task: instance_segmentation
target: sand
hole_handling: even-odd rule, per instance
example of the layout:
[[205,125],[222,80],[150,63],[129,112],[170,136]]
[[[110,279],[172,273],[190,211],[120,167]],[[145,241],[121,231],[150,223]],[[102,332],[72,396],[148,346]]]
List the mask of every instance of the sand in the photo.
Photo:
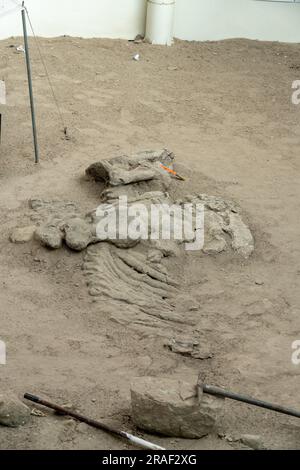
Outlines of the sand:
[[[189,377],[200,372],[207,382],[300,409],[298,390],[300,367],[291,364],[292,342],[299,339],[299,218],[297,212],[299,193],[299,108],[291,103],[292,81],[299,79],[299,46],[241,40],[206,43],[177,42],[170,48],[112,40],[87,40],[66,37],[40,40],[71,140],[64,140],[61,123],[38,54],[32,42],[32,60],[41,156],[41,164],[34,167],[24,57],[9,46],[22,44],[19,37],[0,42],[0,73],[6,82],[8,105],[3,111],[4,126],[1,145],[0,188],[0,283],[0,338],[7,343],[7,366],[0,366],[1,390],[11,389],[16,393],[33,392],[63,404],[74,404],[77,410],[136,433],[130,418],[130,381],[135,376]],[[223,253],[217,256],[195,255],[183,267],[183,275],[193,277],[197,293],[187,308],[196,308],[197,334],[208,342],[214,354],[213,358],[201,360],[176,354],[164,347],[160,337],[152,334],[142,335],[134,329],[111,321],[107,305],[95,303],[88,293],[82,273],[83,254],[64,250],[49,252],[35,242],[23,245],[11,244],[8,240],[12,228],[30,224],[29,199],[34,197],[70,199],[88,211],[99,203],[99,187],[84,176],[85,168],[97,160],[161,146],[173,150],[177,160],[199,175],[199,192],[220,195],[238,202],[255,237],[255,254],[247,261]],[[15,431],[0,427],[0,449],[128,449],[127,444],[103,433],[47,413],[44,417],[33,416],[30,424]],[[243,434],[260,434],[267,448],[300,448],[298,420],[237,404],[228,403],[220,425],[220,433],[233,437]],[[213,435],[198,441],[150,437],[157,443],[171,449],[232,449],[242,445]],[[140,62],[131,60],[134,53],[141,53]]]

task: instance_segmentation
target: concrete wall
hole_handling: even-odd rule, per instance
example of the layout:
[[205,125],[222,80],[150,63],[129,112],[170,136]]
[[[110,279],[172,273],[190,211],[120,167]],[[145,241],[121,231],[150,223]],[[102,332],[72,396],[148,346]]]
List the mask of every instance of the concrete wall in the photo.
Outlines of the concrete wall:
[[277,1],[241,0],[177,0],[176,11],[175,32],[175,36],[182,39],[191,40],[216,40],[237,37],[272,41],[295,42],[300,42],[300,3],[289,3],[282,0]]
[[[176,0],[175,36],[181,39],[194,40],[215,40],[236,37],[242,37],[265,40],[277,40],[289,42],[300,42],[300,3],[286,3],[282,0],[273,2],[254,0]],[[37,34],[44,36],[68,35],[90,37],[108,37],[129,39],[145,31],[146,0],[26,0],[26,4],[30,12]],[[21,35],[22,31],[20,19],[17,13],[0,19],[0,39],[14,35]],[[2,4],[8,4],[9,0],[0,0],[0,14]]]
[[[122,38],[127,39],[134,38],[137,34],[144,33],[146,14],[146,0],[26,0],[26,5],[30,14],[36,34],[47,37],[63,35],[90,37],[101,37]],[[0,17],[0,39],[3,38],[16,35],[21,35],[22,31],[22,25],[17,13],[8,16]],[[0,0],[0,8],[3,3],[8,5],[7,0]]]

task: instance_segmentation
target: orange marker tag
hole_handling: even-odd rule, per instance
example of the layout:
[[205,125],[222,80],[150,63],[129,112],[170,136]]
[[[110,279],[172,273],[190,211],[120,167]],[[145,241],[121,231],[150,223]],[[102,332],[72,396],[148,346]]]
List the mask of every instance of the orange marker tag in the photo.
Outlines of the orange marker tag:
[[171,169],[167,167],[162,164],[160,164],[161,168],[163,169],[177,178],[183,181],[185,181],[185,178],[184,178],[178,174],[178,173]]

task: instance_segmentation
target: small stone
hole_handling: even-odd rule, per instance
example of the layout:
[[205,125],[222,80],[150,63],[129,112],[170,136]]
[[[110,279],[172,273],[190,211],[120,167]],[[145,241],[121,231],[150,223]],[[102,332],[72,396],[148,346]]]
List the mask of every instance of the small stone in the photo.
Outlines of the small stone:
[[263,281],[258,279],[259,280],[255,280],[255,284],[259,286],[265,285],[264,284],[264,282]]
[[157,264],[161,263],[163,257],[163,253],[161,251],[157,250],[150,250],[148,253],[148,257],[147,259],[152,263]]
[[221,432],[219,434],[218,432],[218,437],[225,440],[230,443],[236,442],[240,441],[239,437],[234,436],[226,434],[227,433]]
[[194,305],[190,307],[187,309],[191,312],[195,312],[199,310],[199,306],[198,305]]
[[30,409],[15,396],[12,394],[0,393],[0,425],[11,427],[17,427],[25,425],[29,421],[31,412],[30,413]]
[[61,248],[62,245],[63,235],[60,229],[53,225],[49,225],[47,224],[43,226],[38,228],[35,233],[36,239],[43,245],[49,248],[53,249],[57,249]]
[[173,338],[164,345],[169,348],[172,352],[183,355],[188,356],[190,356],[193,352],[195,347],[199,345],[198,341],[191,338]]
[[246,259],[250,257],[254,250],[254,239],[251,232],[248,227],[244,223],[239,215],[231,212],[228,216],[228,226],[224,227],[224,230],[231,235],[232,239],[232,248],[240,255]]
[[85,423],[81,422],[83,423],[78,424],[77,429],[78,432],[82,433],[86,433],[90,430],[90,426]]
[[131,386],[132,414],[133,422],[140,428],[148,432],[154,432],[165,436],[197,439],[209,434],[215,430],[216,421],[223,406],[224,400],[220,398],[213,397],[203,394],[199,403],[198,389],[196,385],[197,379],[193,383],[180,380],[159,378],[145,377],[147,378],[138,378],[134,380]]
[[63,405],[63,409],[64,408],[67,410],[74,410],[74,405],[71,403],[67,403]]
[[143,41],[144,40],[144,36],[140,34],[139,34],[135,37],[134,41]]
[[35,226],[29,226],[27,227],[19,228],[15,228],[12,232],[10,236],[10,241],[13,243],[18,244],[22,244],[27,243],[33,239],[36,228]]
[[262,450],[264,449],[264,445],[262,441],[262,437],[260,435],[256,435],[244,434],[245,435],[241,435],[240,440],[242,443],[248,447],[252,448],[254,450]]
[[31,414],[32,416],[41,417],[45,417],[45,414],[40,410],[36,408],[34,408],[31,410]]
[[74,419],[66,419],[64,423],[66,426],[74,426],[75,422]]
[[213,353],[207,349],[203,349],[205,348],[194,351],[191,355],[194,359],[206,360],[211,358],[213,357]]
[[191,338],[173,338],[164,345],[169,348],[172,352],[186,356],[190,356],[195,359],[205,360],[213,357],[213,353],[210,350],[208,346],[200,344],[199,341]]

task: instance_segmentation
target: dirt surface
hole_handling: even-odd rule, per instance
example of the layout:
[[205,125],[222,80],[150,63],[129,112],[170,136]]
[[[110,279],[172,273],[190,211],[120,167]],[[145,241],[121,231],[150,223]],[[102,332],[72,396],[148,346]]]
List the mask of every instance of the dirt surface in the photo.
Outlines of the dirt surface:
[[[300,409],[299,388],[300,367],[291,363],[292,341],[299,339],[300,289],[299,240],[300,220],[297,213],[299,196],[299,108],[291,103],[292,82],[300,78],[300,46],[240,40],[206,43],[177,42],[170,48],[113,40],[87,40],[65,37],[51,40],[41,39],[41,45],[71,139],[64,140],[58,113],[38,54],[32,42],[32,59],[41,155],[41,164],[34,167],[24,56],[9,46],[22,44],[19,37],[0,42],[0,77],[6,80],[9,104],[4,110],[0,173],[0,266],[0,336],[7,344],[7,366],[0,366],[0,390],[12,390],[20,395],[27,391],[46,397],[61,404],[74,404],[77,410],[143,436],[130,421],[130,382],[133,377],[150,375],[185,378],[199,373],[209,383]],[[12,228],[29,224],[28,200],[32,197],[57,198],[75,201],[86,211],[99,203],[99,187],[84,177],[85,167],[97,160],[146,149],[166,147],[175,152],[178,162],[189,167],[189,178],[196,174],[198,191],[233,199],[242,207],[255,238],[255,254],[247,261],[224,254],[211,257],[200,253],[191,255],[182,268],[186,274],[193,276],[198,295],[192,300],[198,331],[209,343],[215,356],[203,361],[178,355],[165,348],[160,336],[144,334],[109,320],[105,304],[94,303],[88,293],[82,273],[83,254],[64,250],[49,252],[33,241],[25,245],[13,245],[7,241]],[[0,428],[0,448],[12,449],[128,449],[128,445],[117,439],[46,411],[43,417],[32,416],[30,424],[18,429]],[[261,435],[266,448],[300,448],[300,426],[296,419],[228,402],[219,426],[220,433],[234,438],[244,433]],[[239,449],[240,444],[219,438],[217,434],[198,440],[166,439],[151,435],[153,441],[170,449]],[[131,57],[139,52],[142,60],[135,62]]]

